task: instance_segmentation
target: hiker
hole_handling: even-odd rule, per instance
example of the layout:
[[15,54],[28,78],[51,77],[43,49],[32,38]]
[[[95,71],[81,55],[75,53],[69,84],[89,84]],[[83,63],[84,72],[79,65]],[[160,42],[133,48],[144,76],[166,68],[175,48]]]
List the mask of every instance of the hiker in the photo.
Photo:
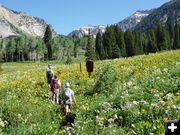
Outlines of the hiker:
[[63,106],[64,104],[65,110],[65,115],[67,115],[70,111],[70,109],[73,101],[76,105],[76,101],[73,90],[70,89],[70,84],[68,82],[65,84],[65,88],[62,92]]
[[88,58],[86,60],[86,67],[89,77],[89,79],[93,71],[94,67],[94,63],[92,59]]
[[47,69],[46,73],[47,81],[49,89],[50,89],[50,85],[53,77],[54,75],[52,68],[52,67],[49,63]]
[[49,91],[49,98],[50,100],[52,95],[51,88],[51,82],[54,74],[52,68],[52,67],[49,63],[47,69],[46,74],[47,80]]
[[60,79],[59,81],[56,75],[55,75],[51,82],[51,92],[50,90],[51,94],[51,97],[52,101],[58,104],[59,104],[59,90],[61,86],[61,84]]

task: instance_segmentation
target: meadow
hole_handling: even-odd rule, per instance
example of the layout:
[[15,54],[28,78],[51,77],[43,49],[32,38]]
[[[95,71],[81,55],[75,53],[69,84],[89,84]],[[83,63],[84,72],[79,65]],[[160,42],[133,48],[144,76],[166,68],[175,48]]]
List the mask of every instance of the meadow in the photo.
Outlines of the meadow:
[[[82,72],[80,72],[79,63],[76,63],[67,65],[60,63],[52,62],[53,69],[60,79],[63,85],[67,81],[71,83],[71,88],[75,91],[75,95],[77,100],[77,106],[73,106],[72,111],[76,116],[74,129],[72,134],[79,135],[106,134],[113,135],[136,135],[144,134],[159,135],[164,134],[164,120],[180,119],[180,50],[145,55],[142,55],[133,57],[110,60],[98,61],[95,62],[95,70],[92,76],[89,79],[84,62],[82,64]],[[0,80],[0,134],[5,135],[15,135],[44,134],[50,135],[63,134],[67,134],[65,129],[63,127],[63,118],[58,105],[52,103],[48,98],[48,89],[45,75],[47,63],[42,63],[38,62],[34,63],[28,62],[30,63],[5,63],[2,65],[2,69]]]

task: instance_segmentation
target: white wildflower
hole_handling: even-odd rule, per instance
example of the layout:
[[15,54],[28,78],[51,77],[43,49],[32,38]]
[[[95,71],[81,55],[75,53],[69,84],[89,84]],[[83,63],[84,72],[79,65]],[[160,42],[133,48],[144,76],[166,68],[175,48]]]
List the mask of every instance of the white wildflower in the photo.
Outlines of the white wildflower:
[[5,127],[5,123],[4,122],[0,120],[0,127]]
[[171,108],[176,109],[177,108],[176,105],[172,105]]
[[139,103],[137,101],[133,101],[132,104],[137,105]]
[[109,119],[108,120],[109,124],[110,123],[114,122],[114,120],[115,119],[111,118]]
[[116,120],[118,118],[117,114],[115,114],[114,117]]
[[127,82],[128,87],[129,86],[132,86],[133,82],[132,84],[132,81],[131,81]]
[[162,70],[167,73],[169,71],[167,70],[169,69],[165,68]]

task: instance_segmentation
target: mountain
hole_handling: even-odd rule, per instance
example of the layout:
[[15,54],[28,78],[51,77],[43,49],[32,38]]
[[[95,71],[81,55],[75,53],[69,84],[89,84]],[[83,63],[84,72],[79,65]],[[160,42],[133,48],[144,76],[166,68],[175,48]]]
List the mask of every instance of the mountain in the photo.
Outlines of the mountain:
[[137,11],[132,15],[121,21],[116,24],[124,31],[128,29],[134,29],[137,24],[139,23],[153,11],[154,9],[150,10],[141,10]]
[[[129,17],[115,24],[117,25],[123,30],[132,29],[144,18],[150,14],[153,10],[139,10]],[[90,34],[94,36],[95,37],[98,32],[104,33],[106,29],[106,26],[102,25],[95,26],[89,25],[88,26],[82,27],[79,28],[71,32],[68,36],[71,36],[75,34],[75,35],[79,37],[83,37],[84,35],[88,35],[88,31],[90,30]]]
[[[48,24],[42,19],[35,17],[32,16],[22,12],[17,12],[7,8],[1,5],[0,6],[0,37],[4,38],[5,37],[17,35],[25,34],[33,36],[38,36],[43,37],[44,35],[45,30]],[[53,30],[53,34],[54,36],[58,34]]]
[[148,17],[146,17],[138,24],[137,25],[135,28],[135,30],[147,31],[148,30],[156,27],[158,24],[159,23],[165,24],[173,22],[173,23],[176,22],[180,23],[180,0],[171,0],[171,1],[164,4],[160,7],[153,10],[152,13],[149,14]]
[[88,35],[90,31],[90,35],[93,35],[94,38],[96,36],[98,32],[104,33],[106,29],[106,26],[102,25],[95,26],[89,25],[88,26],[80,27],[80,28],[73,31],[69,34],[67,35],[69,36],[73,36],[74,34],[79,37],[83,37],[84,35]]

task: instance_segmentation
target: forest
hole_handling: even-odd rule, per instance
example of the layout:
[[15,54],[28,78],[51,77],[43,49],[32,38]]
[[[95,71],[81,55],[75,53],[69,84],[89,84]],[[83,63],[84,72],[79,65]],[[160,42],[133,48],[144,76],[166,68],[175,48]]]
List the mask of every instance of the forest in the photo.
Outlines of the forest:
[[137,55],[153,53],[165,50],[180,49],[180,25],[177,23],[170,23],[164,26],[165,25],[160,24],[154,29],[145,32],[129,30],[123,31],[116,25],[107,26],[105,33],[98,33],[95,39],[91,34],[87,35],[82,38],[79,38],[75,35],[69,37],[61,35],[52,38],[52,32],[50,26],[47,26],[45,34],[43,38],[39,37],[34,37],[26,35],[17,36],[0,39],[0,60],[4,62],[30,61],[35,61],[58,60],[65,60],[71,59],[72,56],[76,58],[81,55],[85,55],[87,59],[88,58],[95,60],[111,59],[123,57],[128,57]]

